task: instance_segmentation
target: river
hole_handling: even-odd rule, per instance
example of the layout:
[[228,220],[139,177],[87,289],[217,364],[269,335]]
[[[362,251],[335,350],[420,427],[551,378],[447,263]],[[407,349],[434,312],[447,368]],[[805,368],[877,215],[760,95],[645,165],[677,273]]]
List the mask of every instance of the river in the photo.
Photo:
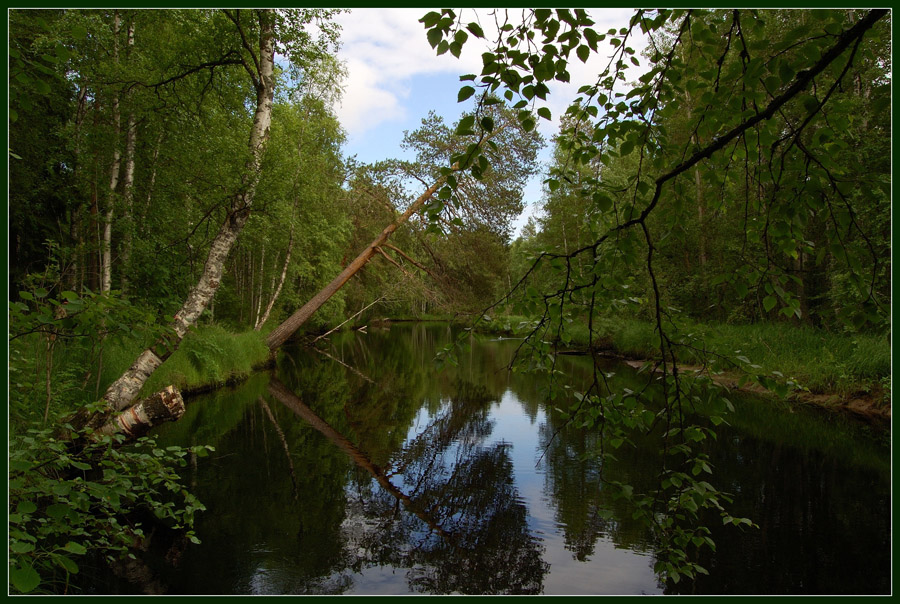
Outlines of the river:
[[[259,594],[663,594],[882,594],[891,592],[890,448],[888,435],[835,414],[742,396],[732,398],[737,409],[708,450],[716,486],[734,495],[733,514],[751,518],[760,528],[743,530],[710,522],[717,548],[700,559],[710,573],[694,582],[662,585],[653,571],[655,544],[627,507],[602,483],[595,433],[568,427],[555,408],[567,403],[548,400],[545,378],[504,369],[520,341],[477,335],[455,365],[438,371],[432,359],[457,331],[443,324],[395,324],[361,333],[336,334],[318,343],[323,353],[297,347],[285,349],[274,372],[257,374],[241,385],[189,399],[185,418],[154,431],[160,445],[211,444],[216,450],[207,457],[193,458],[181,476],[208,509],[197,517],[198,546],[165,530],[156,530],[131,570],[132,580],[92,577],[86,593]],[[635,448],[624,447],[603,470],[603,479],[633,483],[636,489],[652,488],[658,453],[639,439]],[[560,356],[557,363],[571,389],[583,387],[589,378],[589,358]],[[647,378],[612,360],[602,369],[627,383]]]

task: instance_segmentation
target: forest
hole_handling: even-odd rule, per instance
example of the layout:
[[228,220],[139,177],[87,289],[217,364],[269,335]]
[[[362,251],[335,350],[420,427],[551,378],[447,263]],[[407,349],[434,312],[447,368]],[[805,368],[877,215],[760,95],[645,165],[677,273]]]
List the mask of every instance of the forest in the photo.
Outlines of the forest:
[[[623,28],[599,31],[585,10],[535,9],[478,17],[447,9],[423,12],[420,31],[437,54],[459,56],[465,44],[488,40],[480,74],[460,74],[461,119],[450,122],[433,111],[403,137],[403,148],[416,158],[363,163],[345,154],[346,133],[335,112],[347,69],[340,56],[341,32],[332,9],[112,10],[9,10],[8,297],[10,588],[13,593],[64,593],[88,555],[114,561],[126,556],[151,522],[161,522],[198,542],[194,519],[208,512],[179,476],[189,460],[209,455],[214,447],[193,439],[165,448],[155,446],[150,428],[181,417],[187,395],[239,382],[278,363],[284,345],[315,344],[324,334],[389,321],[446,321],[463,327],[457,339],[438,353],[436,368],[456,365],[473,331],[522,338],[516,368],[559,380],[558,352],[629,357],[656,379],[642,391],[612,388],[597,363],[584,388],[571,394],[548,393],[568,422],[598,434],[600,459],[614,458],[642,434],[661,433],[658,482],[641,493],[616,481],[634,516],[659,543],[654,573],[669,584],[707,574],[695,552],[715,547],[704,522],[754,527],[754,520],[729,513],[703,448],[733,407],[718,378],[724,374],[779,399],[796,396],[865,400],[867,414],[890,418],[891,198],[891,14],[885,10],[637,10]],[[609,57],[605,70],[581,85],[562,116],[553,116],[547,102],[552,81],[570,82],[570,68],[596,54]],[[513,224],[525,207],[524,186],[535,175],[543,180],[542,210],[517,233]],[[703,402],[716,426],[698,426],[689,410]],[[536,126],[555,117],[560,129],[547,141]],[[630,47],[638,31],[650,41],[641,53]],[[639,79],[628,78],[629,65],[644,67]],[[552,151],[549,164],[537,159],[545,146]]]

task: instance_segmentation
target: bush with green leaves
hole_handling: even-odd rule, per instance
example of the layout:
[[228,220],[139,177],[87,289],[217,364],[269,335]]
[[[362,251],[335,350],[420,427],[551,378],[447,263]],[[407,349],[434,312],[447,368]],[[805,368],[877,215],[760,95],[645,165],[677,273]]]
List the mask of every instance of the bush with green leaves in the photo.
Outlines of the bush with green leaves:
[[[468,151],[449,158],[479,177],[492,163],[478,145],[495,127],[487,117],[505,98],[525,132],[552,118],[550,95],[555,81],[579,87],[563,113],[545,188],[546,212],[517,250],[532,258],[508,293],[484,312],[511,301],[535,325],[523,344],[522,368],[557,373],[550,342],[598,341],[600,319],[623,315],[653,322],[646,381],[639,390],[609,391],[605,373],[598,371],[568,413],[573,422],[601,433],[601,458],[628,444],[632,433],[659,439],[658,487],[643,495],[627,484],[620,489],[658,539],[655,569],[663,582],[691,579],[706,571],[694,562],[698,548],[714,547],[702,522],[716,512],[726,524],[753,526],[749,519],[734,519],[721,506],[726,496],[700,476],[712,473],[703,447],[717,433],[696,423],[691,411],[705,401],[722,407],[713,423],[722,422],[731,403],[702,376],[693,379],[680,365],[687,360],[715,373],[737,362],[757,370],[743,344],[717,354],[687,328],[679,306],[687,306],[688,318],[725,320],[737,305],[750,320],[812,321],[813,325],[844,324],[854,334],[889,332],[886,226],[889,175],[884,108],[889,104],[889,11],[797,11],[636,9],[626,27],[601,30],[585,9],[528,9],[495,16],[496,30],[485,33],[480,24],[449,8],[420,18],[434,52],[459,57],[466,42],[480,38],[489,44],[480,73],[462,74],[458,101],[476,100],[471,119],[461,121],[456,134],[471,136]],[[586,64],[592,55],[600,59],[600,69],[577,82],[576,60]],[[587,317],[587,336],[565,327],[577,317]],[[760,374],[758,383],[779,393],[782,383]],[[457,203],[456,185],[449,181],[440,197]],[[649,41],[643,54],[630,45],[641,35]]]
[[144,535],[144,524],[133,517],[136,511],[146,512],[173,529],[186,531],[188,540],[199,542],[192,529],[195,512],[205,510],[204,506],[180,484],[180,477],[174,468],[186,466],[188,455],[206,456],[213,447],[203,446],[158,448],[153,438],[143,437],[133,444],[121,446],[124,435],[96,436],[88,429],[74,433],[74,438],[63,437],[49,429],[30,429],[10,440],[9,516],[10,546],[9,581],[17,593],[59,593],[68,591],[70,576],[79,572],[79,560],[90,551],[112,562],[123,556],[134,556],[128,552]]
[[131,303],[114,292],[103,294],[86,291],[80,294],[62,288],[56,268],[52,266],[42,273],[30,275],[24,281],[25,286],[9,304],[9,366],[11,391],[10,404],[11,419],[15,425],[31,425],[38,421],[45,424],[51,416],[73,412],[80,406],[99,398],[106,386],[128,367],[141,346],[154,341],[164,330],[156,324],[155,313]]
[[77,429],[65,420],[80,410],[100,413],[106,405],[97,401],[99,391],[127,365],[133,348],[160,332],[152,327],[152,314],[113,294],[63,292],[52,266],[46,272],[25,279],[25,288],[9,306],[10,437],[9,444],[9,582],[15,593],[64,593],[70,590],[70,575],[77,574],[85,556],[97,556],[112,561],[128,554],[145,533],[138,516],[156,518],[173,529],[186,531],[188,539],[198,541],[191,529],[195,512],[205,509],[195,497],[181,486],[177,468],[185,466],[188,454],[204,456],[212,447],[157,447],[151,437],[124,446],[124,435],[98,436],[89,428]]

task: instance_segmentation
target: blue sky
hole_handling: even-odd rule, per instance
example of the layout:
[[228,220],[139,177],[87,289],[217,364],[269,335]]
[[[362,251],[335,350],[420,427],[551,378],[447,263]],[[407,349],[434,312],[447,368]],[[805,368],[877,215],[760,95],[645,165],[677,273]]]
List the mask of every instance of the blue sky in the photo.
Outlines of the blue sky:
[[[370,9],[358,8],[337,17],[343,28],[340,56],[348,68],[343,97],[335,110],[348,136],[345,153],[367,163],[390,158],[412,158],[400,148],[403,132],[417,128],[431,109],[449,124],[457,120],[462,111],[473,108],[474,98],[461,104],[456,101],[462,73],[480,73],[482,52],[487,50],[484,42],[470,37],[459,59],[449,54],[437,57],[427,41],[424,26],[417,20],[431,9]],[[552,84],[548,105],[554,117],[560,114],[574,97],[579,86],[593,81],[606,62],[605,56],[593,56],[585,65],[575,59],[570,65],[572,84]],[[598,31],[626,25],[632,9],[590,9]],[[518,231],[536,211],[541,198],[541,177],[532,178],[524,193],[527,209],[514,225]],[[490,9],[464,9],[463,22],[478,21],[490,39],[494,19]],[[551,122],[539,119],[539,128],[548,142],[558,127],[555,120]],[[520,9],[509,9],[511,22],[515,20]],[[549,146],[539,156],[546,162],[550,156]],[[631,44],[639,51],[642,45]]]

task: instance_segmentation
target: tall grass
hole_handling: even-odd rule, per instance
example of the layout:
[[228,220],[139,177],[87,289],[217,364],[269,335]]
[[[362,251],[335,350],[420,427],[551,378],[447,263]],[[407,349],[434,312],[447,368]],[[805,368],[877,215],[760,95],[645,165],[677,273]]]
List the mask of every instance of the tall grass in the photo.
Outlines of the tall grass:
[[169,385],[174,385],[182,390],[189,390],[212,386],[222,385],[232,380],[248,376],[255,366],[265,361],[269,353],[262,333],[253,331],[233,333],[218,325],[201,326],[186,336],[177,350],[151,376],[142,389],[140,396],[146,396]]
[[[778,372],[816,393],[850,394],[861,391],[873,391],[889,383],[891,371],[891,354],[889,337],[863,334],[850,335],[830,332],[808,326],[799,326],[783,323],[761,323],[742,325],[698,323],[684,319],[678,321],[678,330],[668,333],[687,346],[675,347],[678,361],[688,364],[699,363],[704,355],[693,348],[730,358],[746,369],[765,375]],[[659,356],[659,340],[654,323],[621,317],[606,317],[594,320],[595,335],[593,345],[607,347],[624,356],[632,358],[651,359]],[[518,326],[528,320],[524,317],[493,317],[490,321],[480,325],[479,329],[524,335],[528,330]],[[588,347],[589,334],[585,321],[574,321],[564,326],[565,334],[564,345],[582,348]],[[547,334],[555,338],[555,329]]]

